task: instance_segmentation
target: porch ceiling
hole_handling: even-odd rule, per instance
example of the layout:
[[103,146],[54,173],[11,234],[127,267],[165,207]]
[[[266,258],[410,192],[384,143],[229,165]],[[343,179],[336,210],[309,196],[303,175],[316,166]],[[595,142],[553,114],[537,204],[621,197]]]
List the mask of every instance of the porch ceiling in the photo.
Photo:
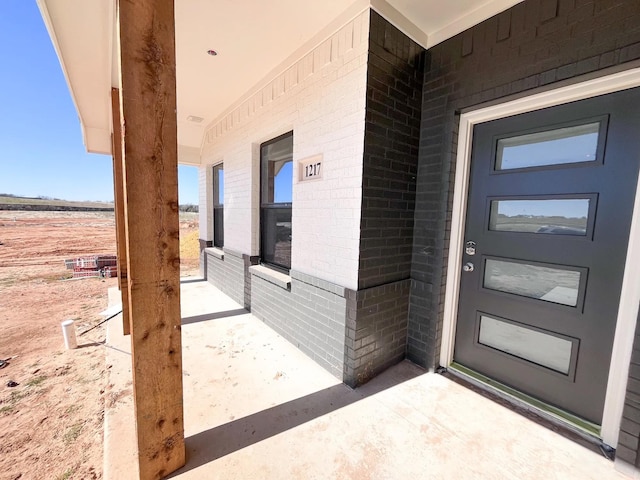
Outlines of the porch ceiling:
[[[176,42],[179,162],[198,165],[200,148],[206,127],[287,65],[289,58],[303,54],[364,9],[371,6],[415,40],[426,47],[436,44],[491,16],[512,6],[522,0],[459,0],[448,2],[433,0],[281,0],[276,2],[216,0],[180,0],[176,5]],[[111,130],[110,87],[118,86],[115,0],[36,0],[59,58],[80,118],[85,146],[91,152],[111,154]],[[206,52],[213,49],[219,54],[213,57]],[[190,121],[188,117],[200,117],[200,122]]]

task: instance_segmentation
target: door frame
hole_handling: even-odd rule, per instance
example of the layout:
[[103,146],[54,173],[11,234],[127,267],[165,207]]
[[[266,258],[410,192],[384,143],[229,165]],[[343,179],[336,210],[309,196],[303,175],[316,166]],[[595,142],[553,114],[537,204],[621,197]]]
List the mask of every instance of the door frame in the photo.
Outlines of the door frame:
[[[448,367],[453,361],[461,271],[467,200],[469,183],[473,127],[477,124],[505,117],[628,89],[640,86],[640,67],[627,70],[565,86],[509,101],[466,112],[461,114],[459,126],[449,252],[440,356],[440,365]],[[626,392],[627,381],[640,300],[640,276],[633,274],[631,266],[640,264],[640,176],[636,189],[633,213],[612,353],[600,436],[605,444],[613,446],[617,445]]]

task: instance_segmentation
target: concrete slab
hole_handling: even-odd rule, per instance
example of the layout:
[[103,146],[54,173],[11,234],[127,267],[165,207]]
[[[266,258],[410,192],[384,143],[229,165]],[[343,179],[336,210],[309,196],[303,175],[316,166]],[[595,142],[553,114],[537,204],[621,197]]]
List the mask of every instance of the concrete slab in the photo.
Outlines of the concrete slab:
[[[238,305],[205,281],[191,281],[182,284],[183,353],[187,465],[171,477],[179,479],[386,479],[410,478],[431,479],[625,479],[607,459],[440,375],[430,374],[406,361],[394,367],[357,390],[351,390]],[[123,337],[119,316],[109,322],[107,342],[110,388],[105,415],[105,480],[137,479],[128,337]]]

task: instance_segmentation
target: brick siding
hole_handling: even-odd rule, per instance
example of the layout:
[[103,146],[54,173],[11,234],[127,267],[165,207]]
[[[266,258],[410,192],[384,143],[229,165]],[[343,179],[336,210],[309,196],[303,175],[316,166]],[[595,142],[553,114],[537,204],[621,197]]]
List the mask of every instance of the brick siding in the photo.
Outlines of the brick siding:
[[344,382],[351,386],[356,386],[364,383],[382,371],[404,359],[406,350],[408,304],[410,289],[410,280],[408,279],[356,292],[349,290],[347,294],[347,309]]
[[[466,108],[512,95],[527,95],[532,89],[549,88],[556,82],[577,81],[580,75],[599,75],[604,70],[629,68],[624,63],[640,59],[640,2],[633,0],[527,0],[430,49],[427,54],[423,95],[421,132],[417,187],[407,353],[408,359],[433,370],[438,364],[444,308],[443,304],[448,251],[459,112]],[[638,466],[638,439],[640,435],[640,384],[637,364],[640,336],[636,336],[618,453],[621,459]]]
[[415,194],[419,142],[424,56],[425,50],[372,10],[371,15],[367,80],[367,94],[363,167],[362,201],[358,287],[362,289],[410,278],[411,269]]
[[224,251],[224,258],[221,259],[210,253],[206,253],[207,261],[207,280],[213,285],[227,295],[236,302],[248,309],[251,305],[246,305],[245,300],[245,263],[242,254],[226,249]]
[[[280,72],[262,88],[249,94],[243,102],[208,127],[202,147],[202,163],[200,178],[200,198],[201,238],[212,240],[212,205],[210,173],[213,164],[224,162],[225,179],[224,224],[224,246],[248,255],[259,255],[260,193],[259,144],[286,132],[293,131],[292,269],[352,288],[357,289],[363,151],[368,41],[369,11],[364,11]],[[321,181],[298,181],[299,162],[315,155],[322,155]]]
[[347,297],[347,319],[344,382],[352,386],[362,384],[388,367],[404,359],[406,350],[408,303],[409,299],[415,194],[420,127],[422,88],[425,50],[372,10],[370,19],[365,128],[363,166],[358,291],[349,290]]
[[632,0],[527,0],[430,49],[427,54],[423,95],[421,132],[416,199],[412,269],[412,289],[409,318],[408,359],[433,370],[438,364],[441,335],[447,251],[449,237],[459,110],[510,95],[524,94],[529,90],[640,58],[640,2]]
[[199,271],[201,276],[206,279],[207,277],[207,256],[205,252],[205,249],[213,246],[213,242],[210,240],[205,240],[201,238],[199,240]]
[[640,311],[635,334],[631,362],[629,372],[627,392],[623,411],[619,441],[616,451],[616,456],[626,462],[640,468],[640,454],[639,450],[640,428]]
[[332,374],[343,381],[345,338],[345,323],[346,301],[344,288],[326,281],[295,271],[291,271],[289,289],[252,272],[252,313]]

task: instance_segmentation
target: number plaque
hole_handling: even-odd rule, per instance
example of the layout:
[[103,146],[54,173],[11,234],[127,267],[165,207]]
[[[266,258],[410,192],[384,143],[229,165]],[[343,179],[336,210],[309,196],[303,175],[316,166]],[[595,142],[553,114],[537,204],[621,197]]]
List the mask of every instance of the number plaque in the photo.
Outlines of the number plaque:
[[323,170],[323,160],[322,155],[318,155],[304,159],[299,162],[299,182],[314,180],[322,178]]

